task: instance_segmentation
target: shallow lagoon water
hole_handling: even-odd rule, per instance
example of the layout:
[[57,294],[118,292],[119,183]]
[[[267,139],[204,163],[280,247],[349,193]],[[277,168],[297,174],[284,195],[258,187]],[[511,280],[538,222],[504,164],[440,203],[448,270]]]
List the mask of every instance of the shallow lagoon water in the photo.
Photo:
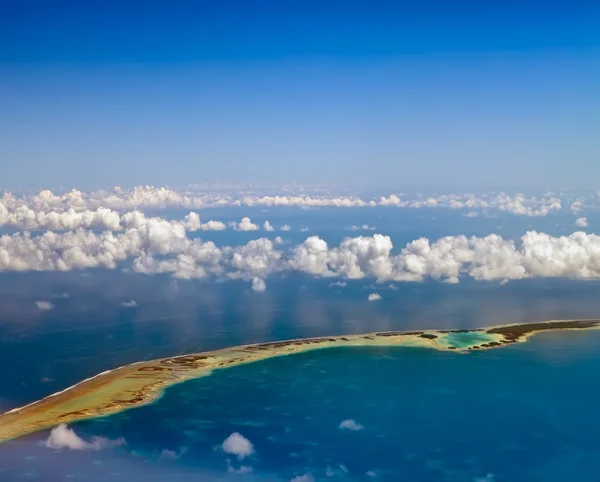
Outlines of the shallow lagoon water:
[[[81,436],[125,437],[128,445],[92,453],[57,452],[38,446],[48,433],[27,437],[4,446],[0,452],[1,480],[186,480],[195,475],[197,480],[289,480],[296,475],[311,473],[317,480],[343,476],[351,480],[369,480],[373,474],[380,480],[431,481],[599,481],[600,472],[596,463],[600,450],[600,387],[600,332],[566,332],[538,335],[527,344],[465,354],[414,348],[336,348],[283,357],[215,372],[212,376],[170,387],[156,404],[72,426]],[[239,432],[253,442],[256,454],[243,460],[228,456],[216,447],[232,432]],[[363,430],[339,430],[340,422],[353,418]],[[252,474],[231,473],[242,466],[252,467]]]

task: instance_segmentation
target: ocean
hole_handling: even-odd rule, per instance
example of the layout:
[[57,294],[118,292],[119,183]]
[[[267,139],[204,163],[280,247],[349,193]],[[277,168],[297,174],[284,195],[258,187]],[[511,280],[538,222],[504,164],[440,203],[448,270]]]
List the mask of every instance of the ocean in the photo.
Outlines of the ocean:
[[[113,441],[123,436],[127,444],[96,451],[51,450],[42,445],[48,433],[31,435],[4,445],[0,450],[0,480],[110,480],[119,481],[146,480],[227,480],[238,476],[249,480],[290,480],[296,476],[310,474],[318,481],[338,477],[359,480],[462,481],[597,481],[600,473],[597,464],[600,425],[598,375],[600,371],[599,332],[564,332],[539,335],[526,344],[464,354],[416,348],[336,348],[273,359],[218,371],[212,375],[168,388],[161,399],[151,405],[71,426],[84,440],[96,435]],[[242,460],[224,453],[218,446],[235,431],[252,442],[255,453]],[[352,420],[355,430],[339,429],[343,421]],[[241,475],[233,472],[251,467],[253,471]]]

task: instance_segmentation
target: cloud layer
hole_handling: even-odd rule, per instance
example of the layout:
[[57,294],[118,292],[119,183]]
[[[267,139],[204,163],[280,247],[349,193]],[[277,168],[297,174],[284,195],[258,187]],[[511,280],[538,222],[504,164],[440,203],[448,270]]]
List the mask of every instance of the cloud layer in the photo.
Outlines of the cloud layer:
[[552,212],[567,209],[578,212],[595,203],[596,197],[591,195],[576,197],[566,194],[546,193],[538,197],[521,194],[494,193],[490,194],[443,194],[413,195],[391,194],[363,198],[356,196],[329,194],[286,193],[271,195],[249,192],[227,191],[177,191],[166,187],[138,186],[130,190],[115,188],[111,191],[86,192],[74,190],[61,194],[56,194],[49,190],[43,190],[34,195],[17,196],[7,192],[0,199],[0,226],[12,226],[30,229],[74,229],[78,227],[99,227],[103,229],[114,229],[119,225],[118,212],[168,207],[173,208],[198,209],[229,206],[297,207],[304,208],[332,207],[347,208],[385,206],[414,209],[429,208],[464,209],[470,212],[496,210],[523,216],[544,216]]
[[0,271],[65,271],[99,267],[114,269],[119,266],[128,267],[134,272],[150,274],[167,273],[177,278],[188,279],[219,278],[251,280],[254,291],[264,291],[266,278],[276,273],[296,271],[317,277],[352,279],[372,278],[379,282],[417,282],[430,279],[457,284],[463,276],[479,280],[513,280],[536,277],[600,278],[600,236],[577,231],[569,236],[556,237],[534,231],[527,232],[519,241],[505,239],[495,233],[484,237],[449,236],[433,241],[422,237],[407,244],[394,255],[391,237],[379,234],[346,238],[338,246],[331,246],[324,240],[316,236],[309,237],[299,245],[288,247],[266,238],[258,238],[240,246],[218,246],[212,242],[188,237],[184,224],[155,218],[145,218],[144,222],[135,224],[119,233],[109,231],[97,232],[82,229],[61,233],[49,232],[36,236],[26,232],[0,236]]

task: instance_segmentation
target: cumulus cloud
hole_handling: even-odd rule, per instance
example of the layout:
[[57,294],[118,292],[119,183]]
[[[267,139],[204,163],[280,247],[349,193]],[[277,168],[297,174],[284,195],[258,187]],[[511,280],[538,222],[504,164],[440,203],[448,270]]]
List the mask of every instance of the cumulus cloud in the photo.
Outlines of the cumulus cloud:
[[338,287],[342,288],[347,286],[347,283],[344,281],[337,281],[329,284],[329,286],[334,287]]
[[[568,205],[572,212],[578,212],[583,206],[582,200],[563,199],[553,193],[546,193],[539,197],[520,194],[433,194],[412,196],[393,194],[366,199],[354,196],[297,194],[263,195],[256,193],[239,194],[239,190],[176,191],[168,187],[138,186],[130,190],[115,188],[111,191],[82,192],[76,189],[63,194],[56,194],[49,190],[43,190],[35,195],[17,196],[6,192],[0,199],[0,226],[10,226],[25,229],[42,229],[65,230],[83,228],[117,230],[123,228],[118,212],[156,208],[170,208],[205,209],[213,207],[274,206],[309,208],[321,207],[362,208],[380,206],[415,209],[464,209],[470,212],[497,210],[520,216],[544,216],[562,209],[563,204]],[[195,230],[224,229],[223,223],[209,221]]]
[[362,231],[360,230],[374,231],[376,228],[367,224],[362,224],[364,225],[353,225],[350,229],[353,231]]
[[138,303],[134,300],[129,300],[121,303],[122,306],[125,307],[130,308],[137,307],[138,305]]
[[372,302],[373,301],[377,301],[382,299],[381,295],[378,293],[372,293],[368,295],[368,301]]
[[579,201],[575,201],[570,204],[570,209],[573,213],[577,213],[582,210],[584,206],[583,202]]
[[231,223],[232,226],[235,230],[240,231],[254,231],[259,229],[257,225],[251,222],[250,218],[249,217],[245,217],[238,223],[234,223],[236,222]]
[[577,227],[585,228],[588,227],[588,222],[587,217],[581,217],[576,219],[574,225]]
[[274,229],[270,222],[269,221],[265,221],[263,226],[264,230],[270,232],[274,231]]
[[35,304],[39,310],[46,311],[48,311],[54,309],[55,305],[52,303],[48,301],[36,301]]
[[375,471],[369,470],[371,471],[367,471],[365,475],[370,478],[377,478],[377,473]]
[[237,456],[238,459],[241,460],[254,454],[254,448],[252,443],[246,438],[238,432],[234,432],[222,443],[221,448],[224,452],[228,454]]
[[352,419],[349,419],[342,421],[339,426],[339,429],[342,430],[359,431],[364,429],[364,426]]
[[282,232],[283,231],[290,231],[292,229],[290,225],[286,224],[281,227]]
[[255,239],[241,246],[218,246],[213,242],[187,237],[184,225],[155,218],[119,233],[79,230],[62,233],[48,232],[35,236],[28,232],[0,235],[0,271],[65,271],[98,267],[114,269],[128,261],[132,271],[147,274],[166,273],[180,279],[202,279],[207,278],[252,280],[257,277],[264,281],[275,273],[294,271],[318,277],[335,277],[345,279],[371,278],[378,282],[418,282],[428,279],[457,284],[463,276],[478,280],[513,280],[538,277],[600,278],[600,236],[579,231],[567,236],[556,237],[530,230],[519,240],[504,239],[499,234],[491,234],[484,237],[448,236],[435,240],[421,238],[408,243],[396,254],[392,254],[393,244],[390,237],[379,234],[346,238],[338,246],[332,246],[317,236],[310,236],[300,244],[286,249],[281,240]]
[[264,292],[266,289],[266,285],[264,280],[260,278],[256,277],[252,278],[251,286],[252,290],[256,291],[257,292]]
[[68,428],[66,424],[61,424],[52,429],[49,437],[45,443],[46,447],[54,449],[61,449],[65,448],[73,450],[92,450],[97,451],[106,448],[125,444],[124,439],[120,438],[116,440],[111,440],[101,437],[92,437],[91,441],[88,442],[78,436],[72,429]]

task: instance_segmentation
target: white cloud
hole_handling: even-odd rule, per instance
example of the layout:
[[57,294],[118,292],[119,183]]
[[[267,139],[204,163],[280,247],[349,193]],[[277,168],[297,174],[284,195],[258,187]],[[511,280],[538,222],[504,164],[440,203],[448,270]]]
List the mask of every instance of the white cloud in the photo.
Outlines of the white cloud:
[[577,227],[585,228],[589,226],[588,225],[587,217],[579,217],[581,218],[577,218],[574,224]]
[[368,301],[372,302],[373,301],[377,301],[382,299],[381,295],[378,293],[372,293],[368,295]]
[[[255,193],[246,193],[240,196],[238,189],[179,192],[166,187],[138,186],[130,190],[116,188],[112,191],[83,192],[75,190],[62,194],[56,194],[48,190],[44,190],[35,195],[17,196],[6,192],[0,199],[0,226],[10,226],[25,229],[42,229],[65,230],[83,228],[117,230],[123,227],[118,212],[150,208],[170,208],[206,209],[211,207],[270,206],[279,206],[307,208],[321,207],[362,208],[377,206],[417,209],[465,209],[472,213],[482,210],[498,210],[520,216],[545,216],[552,212],[561,210],[564,203],[575,213],[583,208],[583,201],[548,193],[538,197],[521,194],[445,194],[417,195],[411,198],[392,194],[371,199],[363,199],[354,196],[294,194],[266,195]],[[196,226],[195,230],[225,229],[224,223],[210,221]]]
[[47,311],[51,310],[55,308],[54,304],[48,301],[36,301],[35,304],[37,308],[43,311]]
[[302,232],[306,232],[309,231],[309,228],[305,226],[301,227],[300,231]]
[[106,448],[125,444],[124,439],[120,438],[116,440],[111,440],[101,437],[92,437],[91,441],[87,442],[78,436],[73,430],[68,428],[66,424],[60,424],[52,429],[49,437],[44,444],[47,448],[58,449],[67,448],[73,450],[93,450],[97,451]]
[[254,454],[254,448],[252,443],[242,435],[238,432],[234,432],[225,440],[221,446],[221,448],[225,453],[237,456],[239,460],[241,460]]
[[265,231],[271,232],[275,230],[274,229],[272,225],[271,225],[269,221],[265,221],[263,226]]
[[250,218],[248,217],[244,217],[240,222],[236,224],[235,221],[232,225],[236,231],[254,231],[259,229],[257,225],[251,222]]
[[344,281],[337,281],[329,284],[329,286],[334,287],[340,287],[342,288],[347,286],[347,283]]
[[314,477],[311,473],[307,473],[305,474],[293,477],[290,482],[316,482]]
[[320,277],[334,277],[348,279],[371,278],[378,282],[418,282],[429,279],[455,284],[465,277],[481,280],[512,280],[537,277],[600,278],[600,236],[579,231],[567,236],[556,237],[530,230],[519,240],[504,239],[499,234],[491,234],[484,237],[448,236],[432,241],[426,238],[417,239],[403,246],[397,254],[392,254],[393,244],[390,237],[379,234],[346,238],[337,246],[329,246],[326,241],[316,236],[310,236],[300,244],[286,249],[279,239],[258,238],[240,246],[218,246],[213,242],[188,237],[184,226],[158,218],[148,218],[143,222],[118,233],[79,230],[62,233],[48,232],[34,236],[30,232],[0,235],[0,271],[66,271],[99,267],[114,269],[129,261],[131,271],[148,274],[167,273],[182,279],[201,279],[206,278],[251,280],[256,277],[264,281],[271,275],[281,272],[294,271]]
[[251,286],[252,290],[256,291],[257,292],[264,292],[266,289],[266,285],[264,280],[260,278],[256,277],[253,277]]
[[352,419],[349,419],[342,421],[339,426],[339,429],[342,430],[359,431],[364,429],[364,426]]
[[139,306],[138,305],[138,303],[134,300],[129,300],[121,303],[122,306],[125,307],[131,308]]
[[583,202],[579,201],[575,201],[570,205],[570,209],[573,213],[577,213],[582,210],[584,206]]
[[371,470],[367,472],[366,473],[365,475],[370,478],[377,478],[377,473],[374,471]]
[[374,231],[376,228],[367,224],[364,224],[359,226],[357,225],[353,225],[350,229],[353,231],[358,231],[363,230]]
[[283,231],[289,231],[293,228],[287,224],[286,224],[281,227],[282,232]]

